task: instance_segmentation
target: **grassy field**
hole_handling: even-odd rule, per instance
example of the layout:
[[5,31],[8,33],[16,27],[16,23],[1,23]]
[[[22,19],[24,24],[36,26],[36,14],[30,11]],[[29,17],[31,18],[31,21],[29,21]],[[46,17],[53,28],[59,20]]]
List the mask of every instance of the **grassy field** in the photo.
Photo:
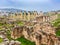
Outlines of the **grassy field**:
[[56,35],[59,36],[60,36],[60,18],[59,18],[54,21],[53,22],[55,23],[52,23],[54,27],[58,28],[56,30]]
[[21,45],[35,45],[35,43],[28,40],[23,37],[16,39],[21,42]]
[[24,22],[20,21],[16,23],[18,24],[16,25],[23,26],[24,24]]
[[0,38],[0,43],[4,41],[2,40],[4,39]]
[[56,27],[58,27],[60,24],[60,19],[55,19],[57,20],[53,21],[54,23],[52,24]]
[[60,36],[60,30],[57,30],[56,33],[57,36]]

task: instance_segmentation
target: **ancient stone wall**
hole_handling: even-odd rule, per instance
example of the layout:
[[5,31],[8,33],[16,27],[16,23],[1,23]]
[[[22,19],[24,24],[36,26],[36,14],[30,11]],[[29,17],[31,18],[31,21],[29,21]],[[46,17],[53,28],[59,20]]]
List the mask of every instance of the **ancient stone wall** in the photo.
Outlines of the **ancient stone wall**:
[[[55,33],[55,29],[54,28],[51,24],[46,22],[47,23],[38,23],[31,27],[32,26],[24,26],[22,31],[21,28],[22,30],[22,26],[20,29],[20,27],[16,28],[15,29],[14,31],[12,31],[14,35],[11,35],[15,37],[13,38],[16,39],[16,36],[18,38],[22,36],[22,35],[27,39],[33,42],[35,42],[36,45],[56,45],[57,44],[58,45],[59,41]],[[18,30],[16,30],[16,29],[17,29]],[[20,32],[19,33],[19,31],[20,31]],[[15,36],[15,34],[16,34],[16,35]]]

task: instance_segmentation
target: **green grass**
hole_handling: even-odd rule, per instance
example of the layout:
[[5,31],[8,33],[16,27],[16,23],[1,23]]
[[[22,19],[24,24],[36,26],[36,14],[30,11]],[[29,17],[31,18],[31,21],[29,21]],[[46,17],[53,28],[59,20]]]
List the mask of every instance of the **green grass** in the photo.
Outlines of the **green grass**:
[[24,24],[24,22],[17,22],[17,23],[19,26],[23,26]]
[[[58,27],[60,24],[60,19],[56,19],[56,20],[52,22],[53,26]],[[54,23],[53,24],[53,22],[54,22]]]
[[60,26],[60,19],[59,18],[54,21],[53,22],[55,23],[52,23],[54,27],[58,28],[56,30],[56,36],[60,36],[60,28],[59,30]]
[[56,36],[60,36],[60,30],[57,30],[56,32]]
[[11,39],[12,41],[11,34],[10,30],[8,30],[6,31],[7,35],[7,37],[10,41]]
[[3,26],[2,22],[1,24],[0,22],[0,26]]
[[28,40],[23,37],[16,39],[21,42],[21,45],[35,45],[35,43]]
[[60,14],[58,14],[58,18],[60,18]]
[[2,40],[4,39],[0,38],[0,43],[4,41]]

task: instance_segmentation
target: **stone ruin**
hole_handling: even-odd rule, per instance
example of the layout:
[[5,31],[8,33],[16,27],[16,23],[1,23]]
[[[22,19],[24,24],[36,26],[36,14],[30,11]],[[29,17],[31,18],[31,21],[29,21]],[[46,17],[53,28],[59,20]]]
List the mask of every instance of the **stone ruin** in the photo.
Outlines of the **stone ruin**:
[[[43,21],[50,21],[50,22],[58,18],[58,15],[53,13],[52,12],[50,13],[49,11],[48,14],[46,14],[45,13],[41,11],[39,13],[37,11],[28,11],[27,13],[25,10],[24,12],[16,13],[15,14],[10,14],[10,16],[8,16],[8,18],[16,20],[16,19],[24,20],[25,21],[26,20],[26,21],[29,21],[32,20],[36,18],[39,23],[39,19],[38,18],[40,18],[41,22],[42,21],[41,18],[43,18]],[[52,13],[52,14],[51,13]],[[53,18],[54,17],[54,18]]]
[[9,44],[10,45],[21,45],[21,42],[17,41],[11,40]]
[[54,29],[53,25],[51,25],[48,18],[50,17],[46,16],[41,16],[43,15],[39,16],[39,17],[34,19],[34,20],[26,22],[25,21],[25,25],[23,26],[17,26],[12,29],[11,33],[11,37],[14,39],[21,38],[19,37],[23,36],[27,39],[33,42],[35,42],[36,45],[60,45],[59,42],[60,42],[58,38],[55,33],[55,27]]
[[20,27],[16,27],[13,29],[11,35],[12,33],[11,37],[14,39],[21,38],[19,37],[23,36],[27,39],[33,42],[35,42],[36,45],[60,45],[59,42],[58,38],[56,36],[54,27],[49,23],[45,22],[47,23],[38,23],[33,26],[26,26]]
[[14,39],[16,39],[22,36],[23,27],[15,26],[17,27],[14,27],[11,33],[11,37]]
[[21,45],[21,42],[12,40],[11,41],[7,41],[0,43],[0,45]]

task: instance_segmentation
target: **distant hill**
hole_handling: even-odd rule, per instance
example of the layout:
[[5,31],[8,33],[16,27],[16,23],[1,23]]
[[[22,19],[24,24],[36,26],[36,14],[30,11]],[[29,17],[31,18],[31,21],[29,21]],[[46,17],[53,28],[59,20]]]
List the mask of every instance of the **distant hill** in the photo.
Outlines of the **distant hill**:
[[60,10],[56,11],[59,12],[60,12]]
[[0,9],[0,11],[5,12],[20,12],[20,11],[24,12],[25,11],[20,9],[8,8],[2,8],[4,9]]

